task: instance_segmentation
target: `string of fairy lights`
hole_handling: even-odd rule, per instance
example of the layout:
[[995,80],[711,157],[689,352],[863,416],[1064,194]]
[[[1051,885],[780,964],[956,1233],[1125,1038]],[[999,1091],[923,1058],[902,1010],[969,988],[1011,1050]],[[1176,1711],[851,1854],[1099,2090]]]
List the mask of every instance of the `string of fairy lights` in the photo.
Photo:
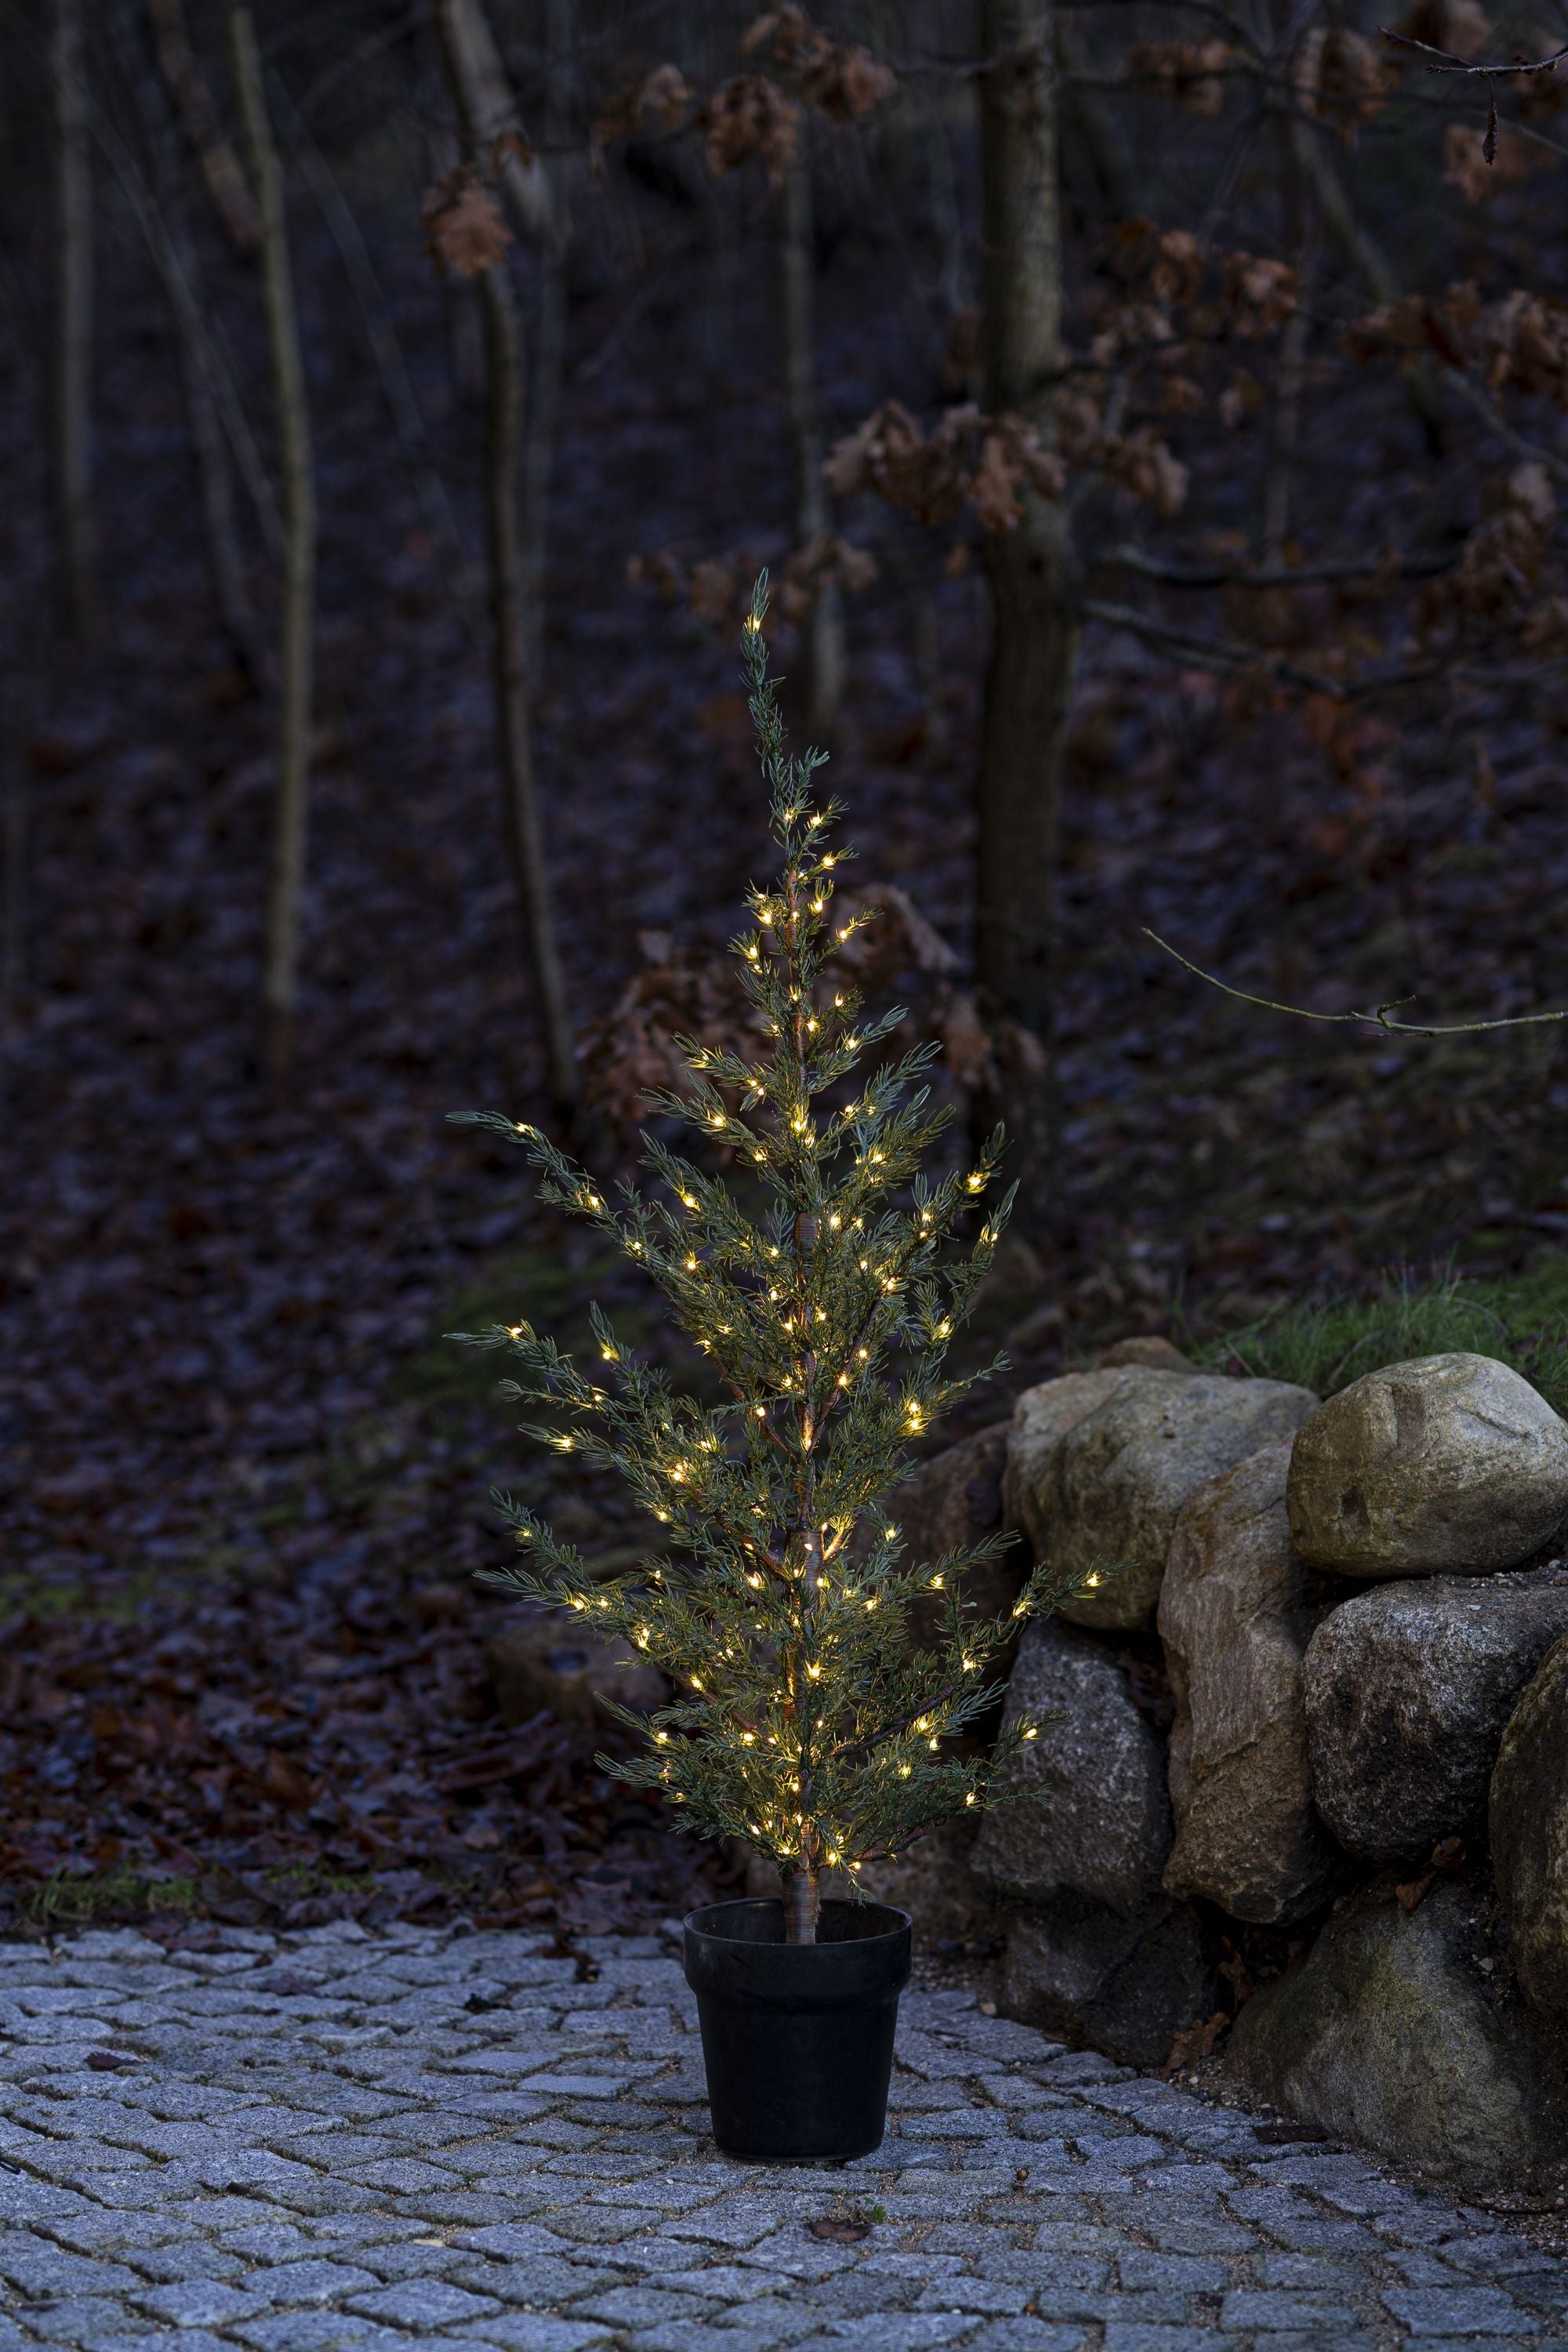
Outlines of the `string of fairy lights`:
[[517,1141],[542,1173],[540,1197],[593,1223],[657,1283],[728,1393],[715,1405],[673,1391],[666,1373],[626,1350],[597,1307],[591,1315],[600,1367],[592,1378],[523,1319],[458,1338],[510,1357],[504,1393],[552,1410],[551,1421],[523,1425],[547,1446],[616,1472],[664,1533],[659,1562],[605,1583],[522,1502],[494,1497],[518,1540],[517,1560],[487,1574],[535,1601],[571,1611],[659,1666],[676,1695],[658,1709],[609,1708],[647,1744],[645,1754],[600,1763],[621,1780],[661,1791],[686,1827],[711,1837],[744,1835],[790,1878],[893,1856],[942,1817],[985,1801],[997,1767],[1043,1727],[1011,1719],[989,1757],[964,1755],[954,1741],[1000,1695],[985,1671],[1028,1616],[1061,1598],[1060,1580],[1037,1568],[1010,1611],[979,1622],[963,1606],[964,1571],[1001,1549],[1005,1536],[907,1566],[885,1498],[909,1465],[908,1447],[996,1362],[964,1376],[947,1370],[947,1351],[993,1259],[1013,1196],[1004,1192],[963,1255],[944,1246],[994,1183],[1004,1139],[998,1129],[969,1169],[929,1180],[921,1164],[950,1119],[924,1083],[934,1046],[871,1066],[847,1102],[829,1101],[904,1017],[900,1009],[865,1018],[858,992],[825,975],[870,913],[834,916],[835,876],[855,853],[828,846],[839,804],[817,802],[812,780],[825,755],[789,756],[767,659],[765,574],[755,590],[743,636],[750,709],[783,869],[773,886],[747,893],[751,925],[732,945],[761,1044],[757,1059],[682,1040],[689,1087],[648,1097],[652,1110],[693,1130],[736,1171],[730,1180],[645,1137],[652,1193],[623,1183],[613,1202],[532,1124],[487,1113],[457,1115]]

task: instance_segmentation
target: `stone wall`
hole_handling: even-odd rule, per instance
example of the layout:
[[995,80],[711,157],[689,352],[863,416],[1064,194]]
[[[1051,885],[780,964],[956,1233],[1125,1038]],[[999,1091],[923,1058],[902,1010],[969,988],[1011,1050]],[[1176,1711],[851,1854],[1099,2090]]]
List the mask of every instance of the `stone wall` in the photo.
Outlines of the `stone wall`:
[[966,1859],[943,1852],[944,1922],[952,1924],[956,1870],[973,1916],[1005,1943],[1003,2008],[1128,2063],[1157,2067],[1173,2048],[1216,2040],[1229,2088],[1482,2192],[1550,2198],[1568,2188],[1568,1564],[1550,1552],[1568,1517],[1568,1426],[1521,1377],[1493,1359],[1454,1353],[1379,1370],[1326,1402],[1286,1383],[1203,1374],[1160,1342],[1027,1391],[1010,1424],[924,1466],[901,1517],[919,1542],[922,1500],[952,1506],[983,1456],[989,1495],[1038,1558],[1083,1576],[1082,1598],[1023,1638],[1007,1702],[1059,1720],[1008,1768],[1018,1801],[990,1812]]

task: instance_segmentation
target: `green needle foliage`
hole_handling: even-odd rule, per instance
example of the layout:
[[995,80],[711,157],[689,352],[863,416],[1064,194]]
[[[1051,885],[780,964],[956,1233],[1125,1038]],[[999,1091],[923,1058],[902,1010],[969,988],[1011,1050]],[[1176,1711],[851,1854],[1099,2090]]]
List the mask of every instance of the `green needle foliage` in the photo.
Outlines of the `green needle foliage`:
[[[524,1506],[498,1494],[521,1557],[489,1578],[627,1641],[665,1672],[678,1696],[647,1716],[614,1704],[609,1711],[646,1738],[647,1755],[602,1769],[667,1797],[682,1829],[747,1838],[784,1874],[789,1940],[815,1940],[820,1873],[895,1855],[945,1816],[984,1802],[991,1773],[1041,1726],[1017,1721],[988,1759],[962,1755],[949,1743],[1000,1695],[985,1670],[1025,1618],[1062,1598],[1060,1584],[1037,1570],[1010,1614],[978,1622],[963,1607],[963,1572],[1010,1538],[910,1564],[880,1499],[909,1468],[905,1450],[975,1379],[947,1372],[949,1344],[993,1258],[1013,1195],[990,1207],[966,1255],[943,1254],[956,1223],[992,1189],[1004,1139],[998,1129],[970,1171],[928,1181],[921,1163],[949,1118],[922,1083],[934,1045],[848,1081],[903,1014],[864,1019],[857,992],[828,977],[830,961],[868,915],[834,921],[834,877],[852,853],[828,846],[837,803],[815,804],[813,776],[826,755],[787,756],[763,635],[767,576],[758,582],[743,638],[750,705],[783,870],[774,887],[748,893],[752,923],[733,943],[759,1036],[758,1059],[684,1042],[689,1092],[650,1097],[651,1107],[695,1129],[772,1200],[755,1220],[726,1181],[648,1138],[643,1162],[660,1181],[652,1199],[626,1183],[614,1202],[532,1125],[486,1113],[456,1115],[515,1139],[543,1172],[541,1198],[579,1213],[647,1270],[731,1394],[712,1409],[673,1392],[664,1373],[636,1361],[595,1307],[599,1362],[588,1375],[525,1322],[454,1337],[511,1356],[506,1393],[552,1408],[556,1423],[525,1427],[550,1446],[614,1468],[666,1531],[667,1558],[606,1586]],[[945,1596],[945,1620],[933,1647],[913,1647],[912,1612],[935,1592]]]

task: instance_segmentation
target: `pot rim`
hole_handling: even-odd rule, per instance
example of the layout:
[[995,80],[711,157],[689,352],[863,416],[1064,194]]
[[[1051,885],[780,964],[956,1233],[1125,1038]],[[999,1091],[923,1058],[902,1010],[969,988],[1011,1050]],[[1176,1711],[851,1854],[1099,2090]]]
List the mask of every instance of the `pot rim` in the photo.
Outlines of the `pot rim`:
[[703,1924],[706,1920],[727,1912],[770,1910],[784,1912],[781,1897],[744,1897],[716,1905],[700,1906],[684,1916],[682,1931],[702,1938],[709,1945],[753,1951],[833,1952],[872,1952],[908,1935],[913,1929],[912,1915],[896,1906],[868,1901],[864,1904],[826,1897],[822,1907],[843,1911],[879,1910],[889,1916],[894,1924],[871,1935],[847,1937],[813,1944],[759,1943],[756,1939],[724,1934],[721,1927]]

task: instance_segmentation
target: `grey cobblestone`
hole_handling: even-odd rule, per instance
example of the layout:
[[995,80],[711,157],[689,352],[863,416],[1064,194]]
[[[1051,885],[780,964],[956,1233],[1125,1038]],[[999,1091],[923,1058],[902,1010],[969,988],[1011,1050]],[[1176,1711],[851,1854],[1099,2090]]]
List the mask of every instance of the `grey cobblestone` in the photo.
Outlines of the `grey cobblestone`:
[[[903,2002],[889,2138],[875,2155],[839,2170],[770,2169],[718,2158],[709,2137],[694,2009],[668,1947],[649,1938],[593,1939],[590,1976],[521,1935],[333,1927],[280,1937],[220,1929],[215,1950],[173,1954],[126,1930],[0,1950],[0,2352],[54,2343],[79,2352],[1568,2352],[1568,2268],[1484,2214],[1396,2187],[1352,2154],[1263,2146],[1250,2120],[980,2011],[967,1994],[911,1990]],[[817,2238],[810,2222],[833,2213],[866,2221],[860,2239]],[[135,2061],[112,2077],[82,2063],[98,2047]]]

